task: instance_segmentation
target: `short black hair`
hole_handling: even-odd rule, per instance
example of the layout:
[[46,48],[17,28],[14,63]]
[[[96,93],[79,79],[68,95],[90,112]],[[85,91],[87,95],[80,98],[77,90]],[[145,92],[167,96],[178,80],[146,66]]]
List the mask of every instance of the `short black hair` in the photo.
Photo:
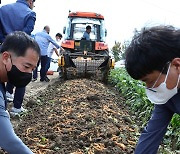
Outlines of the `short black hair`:
[[35,40],[24,32],[20,31],[15,31],[15,32],[8,34],[0,50],[0,53],[2,53],[6,51],[10,51],[12,52],[17,56],[25,56],[27,48],[31,48],[36,51],[39,56],[40,56],[40,50],[39,46]]
[[[163,67],[166,66],[167,62],[171,61],[175,58],[179,58],[180,56],[180,30],[175,28],[175,27],[167,25],[168,26],[161,25],[160,26],[156,26],[148,28],[143,28],[139,33],[138,31],[135,33],[133,38],[130,44],[127,48],[125,52],[125,68],[132,78],[136,79],[140,79],[148,74],[149,74],[156,70],[157,71],[162,71]],[[166,71],[162,72],[165,73]]]
[[57,33],[56,35],[57,37],[61,37],[62,39],[62,34],[61,33]]
[[87,30],[91,29],[91,26],[89,25],[86,27],[86,31]]

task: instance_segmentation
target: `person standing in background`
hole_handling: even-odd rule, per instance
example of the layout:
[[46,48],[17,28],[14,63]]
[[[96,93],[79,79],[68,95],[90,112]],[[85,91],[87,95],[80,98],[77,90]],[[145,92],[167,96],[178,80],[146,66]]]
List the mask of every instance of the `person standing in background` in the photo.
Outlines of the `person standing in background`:
[[[59,56],[61,52],[61,51],[65,51],[61,46],[60,49],[59,54],[57,49],[51,42],[48,47],[47,54],[48,58],[46,68],[46,73],[50,67],[50,65],[52,58],[51,58],[53,54],[54,50],[56,54],[59,58]],[[58,33],[57,33],[55,37],[58,44],[58,41],[59,43],[62,38],[62,34]],[[48,78],[47,76],[46,78]]]
[[[35,0],[18,0],[14,3],[5,5],[0,8],[0,43],[2,43],[5,41],[4,40],[9,33],[16,31],[21,31],[25,32],[29,35],[31,35],[32,30],[33,31],[36,19],[36,13],[33,11],[31,10],[33,9]],[[16,114],[27,111],[27,110],[22,107],[23,100],[25,93],[25,87],[18,88],[18,87],[15,88],[15,92],[13,96],[13,93],[14,85],[8,82],[6,86],[6,90],[7,90],[6,94],[8,102],[9,101],[13,101],[14,106],[12,108],[10,112],[12,114]]]
[[32,81],[36,81],[38,76],[38,74],[37,73],[39,64],[41,63],[40,76],[40,81],[43,82],[43,81],[47,82],[51,81],[47,78],[46,74],[47,70],[48,57],[47,54],[48,54],[47,52],[49,44],[51,43],[58,49],[61,47],[53,40],[49,34],[50,30],[50,27],[49,26],[45,26],[42,32],[39,32],[35,34],[35,39],[39,45],[41,52],[41,57],[37,67],[33,72],[33,77]]

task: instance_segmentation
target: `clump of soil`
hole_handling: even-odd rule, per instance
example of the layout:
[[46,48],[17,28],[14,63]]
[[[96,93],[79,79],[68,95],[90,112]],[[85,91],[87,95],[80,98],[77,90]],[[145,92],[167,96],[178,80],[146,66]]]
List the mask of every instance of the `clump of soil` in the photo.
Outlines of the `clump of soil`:
[[15,130],[17,134],[23,141],[34,153],[41,154],[43,153],[52,154],[58,153],[59,154],[128,154],[133,153],[136,142],[136,133],[131,117],[123,104],[123,98],[121,98],[109,88],[100,82],[84,79],[79,79],[77,80],[70,80],[63,82],[56,82],[52,85],[48,86],[47,89],[41,92],[35,97],[29,100],[26,105],[29,111],[26,115],[22,116],[21,120]]

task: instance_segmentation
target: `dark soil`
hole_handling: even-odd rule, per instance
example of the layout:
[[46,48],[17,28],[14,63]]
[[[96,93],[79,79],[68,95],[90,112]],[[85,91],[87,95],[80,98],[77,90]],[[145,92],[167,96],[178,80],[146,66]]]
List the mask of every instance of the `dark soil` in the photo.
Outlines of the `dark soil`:
[[21,117],[18,124],[15,128],[15,132],[34,153],[41,154],[93,154],[132,154],[135,148],[137,132],[132,119],[133,119],[128,113],[127,109],[123,103],[123,98],[120,97],[118,93],[111,88],[99,82],[85,79],[79,79],[77,80],[70,80],[63,82],[58,81],[51,85],[50,85],[44,90],[40,92],[35,96],[30,98],[26,105],[29,112]]

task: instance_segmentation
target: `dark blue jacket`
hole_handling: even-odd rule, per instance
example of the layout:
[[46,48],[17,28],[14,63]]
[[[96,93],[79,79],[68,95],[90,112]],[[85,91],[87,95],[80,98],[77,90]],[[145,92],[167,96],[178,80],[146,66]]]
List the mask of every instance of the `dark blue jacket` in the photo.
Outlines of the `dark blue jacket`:
[[29,7],[26,1],[27,0],[17,0],[16,3],[9,4],[5,5],[0,8],[0,42],[3,42],[5,38],[6,35],[14,31],[23,31],[30,35],[34,28],[35,23],[36,19],[36,15]]
[[163,137],[165,134],[168,126],[171,120],[174,113],[180,114],[180,89],[177,94],[171,98],[168,102],[162,105],[155,105],[155,107],[151,117],[147,125],[144,129],[139,139],[138,143],[136,147],[135,154],[156,154],[158,150],[160,144],[163,139]]

